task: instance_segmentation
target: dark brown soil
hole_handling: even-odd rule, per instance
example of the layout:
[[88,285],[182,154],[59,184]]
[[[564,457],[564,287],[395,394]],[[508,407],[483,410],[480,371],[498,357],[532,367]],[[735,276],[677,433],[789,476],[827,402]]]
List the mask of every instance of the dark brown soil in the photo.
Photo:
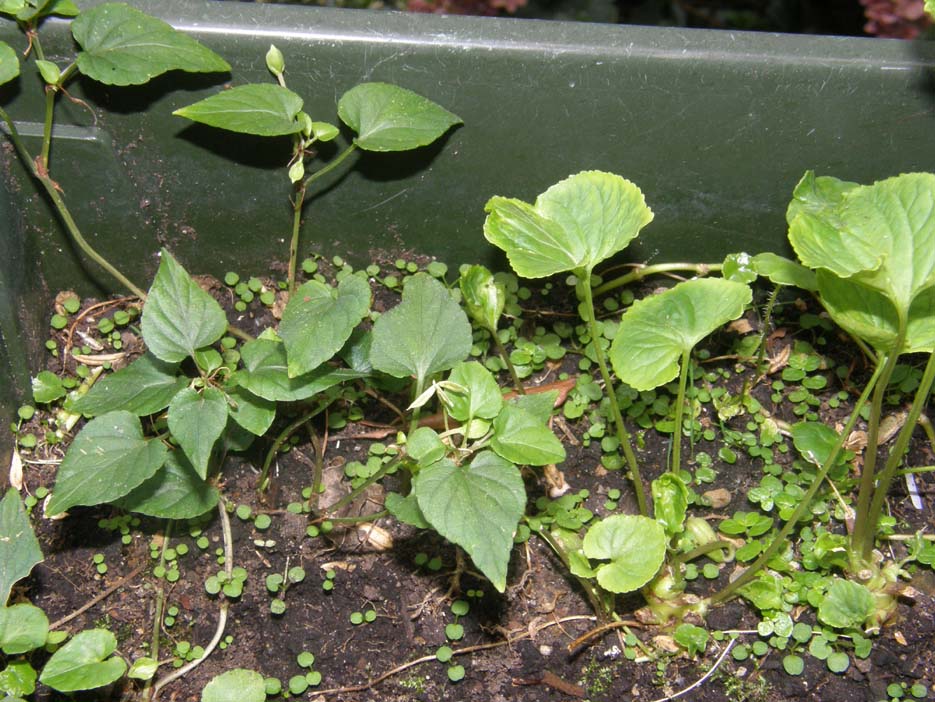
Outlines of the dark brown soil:
[[[262,531],[233,515],[234,564],[249,571],[243,596],[232,604],[225,634],[230,642],[160,694],[162,700],[197,700],[210,678],[231,668],[250,668],[283,681],[304,673],[295,660],[302,651],[312,652],[323,682],[296,698],[359,701],[443,700],[555,702],[561,700],[664,700],[706,678],[680,698],[708,702],[724,700],[829,700],[855,702],[885,700],[890,682],[935,684],[935,580],[929,571],[913,579],[918,597],[900,604],[898,620],[875,639],[871,659],[852,664],[844,675],[831,674],[822,662],[806,655],[806,673],[794,677],[783,672],[780,652],[736,662],[729,654],[714,668],[724,644],[714,642],[700,662],[675,653],[640,662],[625,659],[615,630],[570,650],[568,644],[597,625],[586,597],[546,545],[535,537],[514,549],[506,593],[500,594],[468,569],[457,582],[458,557],[454,548],[439,537],[384,519],[376,523],[392,536],[393,548],[377,551],[351,533],[314,538],[306,536],[309,516],[286,512],[286,504],[302,501],[301,490],[310,485],[314,451],[305,439],[278,460],[272,493],[260,498],[255,490],[260,452],[229,460],[223,474],[223,493],[229,502],[272,516],[272,527]],[[222,538],[217,514],[202,527],[211,545],[202,551],[184,524],[174,525],[170,546],[188,545],[188,554],[179,557],[181,578],[173,584],[153,577],[150,541],[163,539],[164,523],[144,519],[125,546],[118,533],[99,528],[99,520],[119,514],[108,507],[75,510],[63,520],[33,519],[46,557],[20,589],[55,622],[117,585],[111,594],[62,626],[72,632],[103,625],[118,634],[119,653],[130,661],[147,654],[158,590],[180,611],[172,627],[162,627],[160,660],[171,661],[177,641],[205,646],[215,632],[220,600],[205,593],[204,580],[220,569],[215,552]],[[585,448],[568,441],[569,459],[560,467],[572,489],[591,491],[586,506],[602,516],[608,489],[623,490],[619,511],[635,510],[625,476],[601,468],[598,441]],[[716,518],[755,508],[744,496],[762,478],[762,464],[739,452],[736,464],[716,464],[717,481],[703,488],[725,487],[733,497],[727,507],[701,513]],[[903,532],[932,527],[934,478],[924,473],[917,478],[924,505],[921,512],[909,506],[901,484],[895,487],[891,505]],[[345,461],[365,459],[370,442],[348,437],[369,427],[351,426],[331,434],[324,457],[325,469],[342,477]],[[735,601],[713,610],[706,620],[710,630],[756,630],[757,617],[743,602]],[[298,565],[306,570],[305,580],[287,589],[285,615],[272,616],[264,577]],[[650,429],[639,455],[649,478],[661,472],[667,452],[663,437]],[[444,628],[456,620],[449,607],[456,594],[471,603],[470,612],[457,621],[465,627],[462,641],[448,641]],[[123,687],[76,696],[86,700],[138,699],[142,685],[128,681]],[[31,465],[26,472],[27,490],[54,484],[53,466]],[[669,632],[649,628],[633,630],[650,648]],[[931,448],[920,440],[911,464],[932,465]],[[627,619],[641,602],[636,597],[618,600],[618,612]],[[366,420],[387,421],[386,410],[376,404],[364,408]],[[416,565],[417,554],[442,558],[439,571]],[[440,663],[432,657],[443,644],[455,649],[451,664]],[[781,417],[788,409],[771,406],[768,389],[760,384],[756,396]],[[461,682],[448,681],[448,665],[463,664],[466,674]],[[376,611],[373,623],[351,624],[352,612]],[[585,419],[566,422],[571,437],[579,437],[588,426]],[[526,483],[532,499],[543,490],[532,470]],[[103,553],[108,572],[99,576],[92,558]],[[333,591],[322,590],[328,570],[335,573]],[[42,687],[37,699],[53,700],[56,694]],[[694,446],[716,456],[719,444]],[[708,586],[700,579],[690,586],[702,594]],[[565,367],[576,367],[577,357],[569,356]],[[809,612],[794,610],[793,616],[808,619]]]

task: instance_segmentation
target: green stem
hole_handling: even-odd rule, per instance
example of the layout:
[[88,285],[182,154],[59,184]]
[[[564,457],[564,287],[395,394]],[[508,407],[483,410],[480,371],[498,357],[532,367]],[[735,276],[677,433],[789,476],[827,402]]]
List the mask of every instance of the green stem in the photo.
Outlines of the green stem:
[[329,163],[317,171],[313,173],[303,182],[302,187],[306,189],[315,181],[332,171],[351,155],[358,147],[356,143],[352,143],[342,152]]
[[767,350],[766,345],[766,340],[769,334],[773,311],[780,291],[782,286],[777,284],[774,287],[768,299],[762,323],[763,327],[758,344],[758,351],[755,363],[755,368],[758,373],[765,373],[763,366]]
[[856,424],[861,410],[878,382],[882,373],[882,367],[878,365],[863,392],[856,402],[853,410],[843,430],[839,435],[825,462],[800,500],[796,508],[765,551],[735,580],[724,587],[709,598],[710,605],[715,605],[729,599],[741,588],[752,580],[758,573],[788,542],[788,537],[810,505],[812,500],[832,467],[834,466],[846,440]]
[[[419,426],[419,420],[422,408],[421,406],[413,408],[408,434],[412,434]],[[417,380],[413,397],[413,401],[421,396],[425,389],[424,387],[425,379],[420,377]]]
[[45,85],[45,115],[43,129],[43,137],[40,158],[40,162],[43,169],[48,173],[51,145],[54,110],[54,106],[57,95],[57,89],[55,86]]
[[935,464],[930,466],[925,466],[903,469],[896,471],[895,476],[903,476],[911,474],[920,474],[932,472],[935,472]]
[[[865,560],[870,558],[877,526],[890,485],[907,450],[910,439],[920,415],[927,402],[935,376],[935,353],[930,353],[922,379],[914,397],[909,414],[899,433],[895,444],[880,475],[867,512],[864,518],[866,523],[863,534],[864,542],[854,542],[854,546],[861,549],[861,555]],[[855,519],[860,520],[862,514],[858,513]],[[855,538],[857,533],[855,521]]]
[[684,407],[686,384],[691,361],[691,349],[685,349],[682,354],[681,365],[675,411],[675,425],[673,433],[672,456],[670,472],[677,475],[680,470],[680,463],[682,428],[681,426]]
[[717,540],[699,546],[687,552],[674,555],[669,561],[669,565],[673,573],[678,573],[679,569],[681,565],[716,550],[725,550],[731,553],[735,547],[733,543],[723,540]]
[[851,554],[864,558],[869,557],[869,550],[864,546],[869,542],[871,550],[874,537],[871,529],[870,506],[875,490],[877,457],[879,446],[879,427],[882,416],[883,404],[889,382],[899,357],[898,349],[903,348],[904,332],[897,335],[897,343],[892,346],[893,352],[882,359],[882,370],[880,381],[874,390],[867,430],[867,445],[864,451],[864,462],[861,472],[857,503],[855,511],[854,531],[851,536]]
[[488,329],[500,356],[504,362],[510,374],[517,393],[522,395],[526,394],[524,386],[515,368],[510,359],[505,347],[500,340],[495,329]]
[[684,262],[680,263],[656,264],[652,265],[642,264],[636,264],[631,272],[602,284],[595,289],[594,294],[601,295],[615,289],[640,280],[651,275],[670,272],[678,272],[693,273],[699,276],[704,276],[711,272],[717,272],[722,270],[722,264],[693,264]]
[[[590,579],[583,578],[572,574],[583,588],[591,604],[593,612],[606,618],[613,613],[606,605],[600,592]],[[546,528],[541,528],[532,531],[537,535],[550,547],[560,559],[565,567],[570,571],[570,560],[567,551],[558,539],[553,538]]]
[[290,241],[287,284],[290,297],[295,293],[298,252],[300,236],[302,211],[306,192],[305,184],[304,183],[296,187],[295,199],[293,205],[293,223]]
[[280,448],[296,430],[323,411],[327,405],[320,405],[315,408],[305,413],[286,426],[277,436],[267,453],[257,483],[257,489],[261,492],[265,491],[269,486],[269,473],[272,462]]
[[57,184],[44,172],[40,170],[23,144],[12,120],[4,109],[0,108],[0,116],[6,123],[9,131],[8,135],[24,164],[32,174],[43,186],[72,239],[86,255],[107,271],[112,276],[134,295],[145,301],[146,293],[135,285],[118,270],[94,250],[84,238],[80,231],[57,188]]
[[613,384],[600,343],[600,339],[598,331],[591,287],[591,270],[586,270],[582,284],[584,301],[588,315],[588,320],[590,335],[598,365],[604,384],[617,432],[617,438],[623,450],[626,460],[631,472],[640,515],[649,516],[646,494],[638,464],[619,406]]

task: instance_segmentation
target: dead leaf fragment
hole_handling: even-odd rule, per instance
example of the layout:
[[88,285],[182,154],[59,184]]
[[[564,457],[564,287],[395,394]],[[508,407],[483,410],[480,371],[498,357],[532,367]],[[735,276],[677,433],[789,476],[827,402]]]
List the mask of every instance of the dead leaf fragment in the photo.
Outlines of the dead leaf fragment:
[[717,488],[703,493],[704,498],[709,501],[711,507],[715,509],[720,509],[728,505],[732,498],[730,491],[724,488]]
[[21,491],[23,487],[23,467],[22,460],[16,448],[14,447],[11,458],[11,461],[9,473],[9,484],[18,491]]

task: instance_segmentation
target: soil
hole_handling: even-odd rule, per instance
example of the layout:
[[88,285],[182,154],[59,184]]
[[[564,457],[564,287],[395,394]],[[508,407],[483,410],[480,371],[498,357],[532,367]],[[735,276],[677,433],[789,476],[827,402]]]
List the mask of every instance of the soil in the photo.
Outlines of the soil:
[[[886,700],[889,683],[935,685],[935,579],[929,571],[914,576],[915,599],[900,601],[898,618],[875,639],[869,660],[853,662],[845,674],[832,674],[821,661],[807,655],[804,675],[785,674],[780,651],[740,661],[723,654],[725,642],[711,642],[700,660],[665,651],[667,630],[634,625],[632,632],[657,652],[655,660],[627,660],[617,629],[570,648],[571,643],[599,625],[584,593],[551,550],[536,537],[514,548],[506,592],[499,594],[442,538],[384,518],[375,523],[393,540],[386,549],[350,529],[311,539],[306,533],[310,516],[286,511],[287,504],[302,501],[317,454],[306,436],[278,458],[271,491],[259,496],[255,487],[265,444],[243,457],[230,457],[223,472],[223,493],[231,505],[249,505],[253,514],[269,514],[272,526],[264,530],[231,514],[235,563],[249,573],[243,596],[231,604],[223,645],[198,666],[160,691],[161,700],[197,700],[213,676],[233,668],[249,668],[283,681],[308,672],[297,665],[298,653],[312,652],[323,681],[294,698],[354,701],[438,700],[556,702],[560,700],[665,700],[684,691],[687,700],[832,700],[850,702]],[[93,603],[61,626],[71,632],[103,625],[118,634],[119,653],[130,661],[147,654],[158,591],[164,592],[166,606],[179,608],[174,623],[161,629],[160,674],[172,668],[173,649],[180,641],[203,646],[213,637],[219,616],[219,599],[206,593],[204,580],[221,569],[216,554],[222,539],[217,514],[197,526],[202,535],[180,522],[168,537],[173,549],[184,543],[189,552],[178,557],[180,577],[174,584],[154,577],[151,548],[166,538],[164,522],[146,519],[130,529],[129,544],[99,523],[121,514],[108,506],[75,509],[61,521],[41,518],[37,507],[33,520],[46,558],[14,592],[42,607],[53,622]],[[555,430],[565,438],[569,458],[559,467],[574,491],[589,490],[586,506],[603,517],[609,490],[622,491],[617,511],[635,513],[631,489],[623,472],[603,469],[599,441],[583,446],[580,440],[589,423],[585,419],[556,421]],[[322,459],[335,490],[348,490],[343,468],[348,461],[365,460],[374,439],[360,438],[394,417],[382,404],[362,405],[365,421],[328,432],[322,422],[314,431],[326,439]],[[727,489],[731,501],[719,508],[694,510],[714,520],[756,508],[744,495],[761,480],[763,462],[738,451],[736,463],[715,461],[716,481],[697,490]],[[895,486],[890,505],[902,531],[932,530],[934,477],[924,473],[916,477],[924,508],[912,508],[901,483]],[[733,601],[709,612],[708,630],[739,630],[747,643],[755,642],[758,617],[743,601]],[[287,589],[285,614],[272,615],[264,577],[298,565],[307,576]],[[651,429],[644,431],[638,455],[648,480],[664,470],[667,437]],[[785,321],[772,335],[771,357],[779,358],[795,337],[814,339],[816,333],[797,329],[795,306],[789,305]],[[115,687],[76,695],[79,700],[138,700],[142,683],[124,680]],[[53,465],[33,464],[26,467],[26,491],[54,484]],[[553,381],[562,369],[576,375],[579,356],[570,352],[557,368],[548,366],[528,380],[530,385]],[[794,421],[789,402],[773,405],[768,378],[756,385],[755,396],[773,414]],[[734,392],[752,376],[748,366],[740,374],[734,357],[705,364],[705,369],[727,368]],[[820,394],[822,417],[829,421],[846,414],[846,407],[830,410],[826,400],[844,386],[833,382]],[[920,439],[914,447],[910,465],[932,465],[932,447]],[[709,341],[711,356],[728,352],[737,335],[726,331]],[[641,604],[639,597],[619,597],[616,610],[627,620]],[[542,480],[535,470],[526,473],[530,501],[543,493]],[[830,338],[824,349],[827,354],[851,354],[850,347]],[[450,606],[457,597],[470,602],[469,614],[456,618]],[[455,650],[451,663],[435,661],[435,652],[445,644]],[[701,441],[693,447],[716,457],[721,443]],[[699,578],[689,588],[701,595],[718,585]],[[460,683],[448,680],[451,665],[462,665],[466,671]],[[374,621],[352,624],[351,613],[376,612]],[[382,306],[394,305],[395,294],[377,285]],[[461,640],[446,638],[447,624],[463,625]],[[251,306],[261,328],[270,312],[257,303]],[[701,420],[718,423],[710,405],[704,405]],[[37,700],[56,700],[54,692],[40,686]],[[232,299],[223,284],[213,287],[228,306]],[[207,536],[211,545],[202,550],[191,533]],[[94,555],[102,553],[107,572],[99,575]],[[814,622],[811,612],[795,610],[792,616]],[[94,315],[87,316],[86,330],[92,332]],[[729,563],[720,574],[721,583],[733,566]],[[333,590],[322,589],[332,574]],[[140,350],[129,337],[125,348]],[[740,430],[747,419],[733,419]]]

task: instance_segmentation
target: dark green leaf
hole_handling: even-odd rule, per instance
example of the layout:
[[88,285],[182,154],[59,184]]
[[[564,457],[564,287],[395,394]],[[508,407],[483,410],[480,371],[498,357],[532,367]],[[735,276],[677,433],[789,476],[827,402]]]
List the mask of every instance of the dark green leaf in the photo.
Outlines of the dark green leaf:
[[171,432],[197,472],[202,479],[206,477],[212,450],[227,424],[228,412],[227,400],[223,392],[213,387],[208,387],[199,392],[191,388],[185,388],[175,396],[169,406],[168,417],[168,425]]
[[69,409],[73,411],[92,416],[116,410],[126,410],[141,417],[159,412],[167,407],[172,399],[190,381],[186,377],[177,375],[178,363],[168,363],[147,352],[128,366],[98,380],[86,394],[74,402]]
[[116,637],[109,631],[101,629],[83,630],[53,654],[45,666],[40,677],[41,682],[61,692],[68,692],[98,688],[108,684],[120,678],[126,670],[126,664],[120,657],[110,655],[115,651],[117,644]]
[[166,249],[162,249],[160,266],[145,303],[141,322],[143,338],[150,352],[163,361],[179,362],[194,354],[196,350],[218,341],[227,329],[226,315],[217,302],[195,282]]
[[20,73],[20,66],[18,57],[15,51],[6,42],[0,42],[0,85],[4,84],[16,78]]
[[338,104],[338,116],[358,134],[355,143],[362,149],[381,152],[409,150],[432,143],[453,126],[461,123],[461,119],[433,102],[409,90],[385,83],[364,83],[353,88],[342,96]]
[[164,463],[167,451],[165,445],[159,440],[144,439],[139,419],[134,415],[124,411],[115,411],[103,415],[88,422],[72,443],[58,470],[54,489],[47,508],[49,515],[61,513],[76,505],[95,505],[110,502],[124,496],[153,475]]
[[363,377],[365,373],[344,369],[334,368],[324,365],[304,375],[294,378],[289,377],[287,371],[286,353],[282,342],[265,339],[257,339],[244,345],[241,350],[241,356],[246,370],[236,373],[236,383],[259,397],[272,401],[293,401],[306,399],[343,382]]
[[276,411],[276,403],[256,395],[241,387],[227,388],[227,393],[229,401],[228,408],[230,416],[236,423],[256,436],[263,436],[271,425],[275,417]]
[[471,328],[465,313],[441,283],[424,273],[419,273],[408,279],[399,305],[383,314],[374,324],[371,351],[371,362],[374,368],[396,377],[415,376],[419,387],[423,387],[425,379],[431,374],[451,368],[469,354],[472,343]]
[[191,72],[228,72],[230,65],[219,56],[190,37],[176,30],[164,22],[122,3],[110,3],[91,8],[80,13],[72,23],[71,27],[74,38],[84,50],[78,54],[77,63],[80,72],[95,80],[110,85],[140,85],[161,74],[171,70],[181,70]]
[[505,589],[507,568],[517,524],[524,511],[526,500],[524,484],[519,470],[512,464],[488,451],[477,454],[469,466],[458,466],[448,459],[443,459],[419,471],[413,479],[413,490],[423,515],[436,531],[450,541],[464,548],[476,566],[491,582],[500,593]]
[[42,552],[18,493],[14,488],[9,488],[0,503],[0,606],[4,606],[8,600],[12,586],[19,580],[29,575],[33,567],[44,559]]
[[203,124],[235,132],[267,137],[293,134],[302,130],[297,117],[303,106],[303,99],[291,90],[276,84],[249,84],[234,87],[177,110],[172,114]]
[[285,346],[288,363],[287,371],[290,377],[300,376],[317,368],[323,363],[331,359],[344,345],[357,325],[370,309],[371,291],[367,281],[357,276],[347,276],[334,288],[318,281],[310,281],[299,287],[289,301],[284,311],[279,331]]
[[120,500],[115,501],[116,505],[125,510],[163,519],[190,519],[201,515],[216,506],[218,499],[218,491],[199,476],[179,449],[169,453],[164,465],[153,476]]
[[493,419],[500,411],[503,404],[501,390],[493,376],[484,366],[475,361],[460,363],[453,368],[448,379],[464,388],[464,392],[446,390],[446,396],[451,399],[447,410],[452,417],[462,423],[475,418]]
[[431,525],[427,522],[418,505],[415,493],[411,493],[404,497],[398,493],[390,492],[386,494],[384,505],[389,512],[401,522],[415,527],[421,529],[428,529]]

